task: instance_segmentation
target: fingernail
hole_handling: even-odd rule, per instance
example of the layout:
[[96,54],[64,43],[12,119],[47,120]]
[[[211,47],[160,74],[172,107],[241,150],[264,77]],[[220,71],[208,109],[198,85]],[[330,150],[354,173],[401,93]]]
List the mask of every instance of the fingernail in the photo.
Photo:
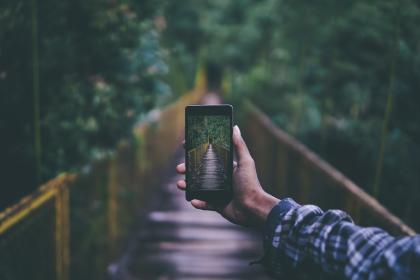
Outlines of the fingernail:
[[236,124],[234,127],[234,130],[236,130],[236,133],[239,135],[241,135],[241,132],[238,126]]

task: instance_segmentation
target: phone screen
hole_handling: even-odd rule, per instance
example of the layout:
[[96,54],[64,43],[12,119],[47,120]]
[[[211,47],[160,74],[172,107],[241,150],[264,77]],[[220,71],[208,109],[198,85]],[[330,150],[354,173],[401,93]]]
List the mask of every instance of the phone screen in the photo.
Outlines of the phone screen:
[[193,109],[187,110],[186,123],[187,130],[186,133],[187,181],[189,191],[226,190],[231,188],[232,172],[232,107],[228,105],[224,106],[193,106]]

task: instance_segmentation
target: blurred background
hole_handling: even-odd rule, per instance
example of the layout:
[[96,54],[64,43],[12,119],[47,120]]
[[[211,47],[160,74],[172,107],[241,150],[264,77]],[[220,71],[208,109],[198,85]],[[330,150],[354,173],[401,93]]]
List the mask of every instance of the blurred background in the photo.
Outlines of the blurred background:
[[219,92],[225,101],[235,105],[235,114],[240,115],[244,101],[251,100],[277,125],[302,142],[372,195],[414,229],[420,229],[420,145],[420,4],[413,0],[292,1],[288,0],[213,0],[209,1],[129,0],[2,0],[0,7],[0,209],[4,209],[35,190],[41,184],[65,171],[79,172],[89,163],[112,153],[121,139],[131,139],[132,127],[150,117],[150,113],[173,102],[193,88],[198,68],[202,65],[207,72],[209,90]]

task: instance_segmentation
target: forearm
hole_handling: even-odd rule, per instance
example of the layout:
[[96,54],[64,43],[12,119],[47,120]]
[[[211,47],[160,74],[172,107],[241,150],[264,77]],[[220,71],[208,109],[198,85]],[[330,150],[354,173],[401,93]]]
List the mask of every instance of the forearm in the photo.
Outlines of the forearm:
[[[308,260],[322,266],[323,269],[330,272],[339,273],[345,270],[340,265],[339,260],[331,261],[331,256],[335,257],[334,251],[340,251],[346,246],[345,242],[340,242],[349,237],[355,228],[349,216],[345,213],[341,211],[329,211],[325,213],[319,208],[313,205],[309,205],[301,206],[290,199],[284,199],[281,203],[277,205],[269,215],[267,225],[265,241],[265,247],[268,253],[277,257],[280,253],[290,260],[289,264],[295,267]],[[336,242],[327,242],[331,232],[341,236]],[[274,259],[270,261],[278,261]]]
[[286,199],[281,201],[269,214],[266,229],[265,240],[266,258],[265,263],[270,270],[274,271],[279,266],[284,265],[281,255],[288,260],[288,265],[296,267],[305,262],[309,261],[316,264],[325,271],[353,278],[375,278],[383,277],[386,273],[394,275],[400,271],[413,271],[413,266],[402,259],[401,247],[405,249],[411,254],[415,254],[419,260],[420,252],[413,252],[413,248],[417,248],[415,239],[398,240],[378,228],[362,228],[353,224],[349,216],[344,211],[332,210],[325,212],[313,205],[300,206],[292,200]]

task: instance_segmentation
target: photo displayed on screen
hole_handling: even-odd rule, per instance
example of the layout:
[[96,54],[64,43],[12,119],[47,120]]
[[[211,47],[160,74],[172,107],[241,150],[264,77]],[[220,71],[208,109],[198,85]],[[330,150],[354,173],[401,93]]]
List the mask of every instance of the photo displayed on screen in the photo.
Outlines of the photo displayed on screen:
[[228,116],[222,115],[191,115],[188,119],[188,136],[187,143],[189,143],[187,153],[190,180],[189,183],[189,188],[194,189],[225,189],[229,181],[227,169],[228,169],[228,162],[230,153],[229,149],[230,143],[230,120]]

